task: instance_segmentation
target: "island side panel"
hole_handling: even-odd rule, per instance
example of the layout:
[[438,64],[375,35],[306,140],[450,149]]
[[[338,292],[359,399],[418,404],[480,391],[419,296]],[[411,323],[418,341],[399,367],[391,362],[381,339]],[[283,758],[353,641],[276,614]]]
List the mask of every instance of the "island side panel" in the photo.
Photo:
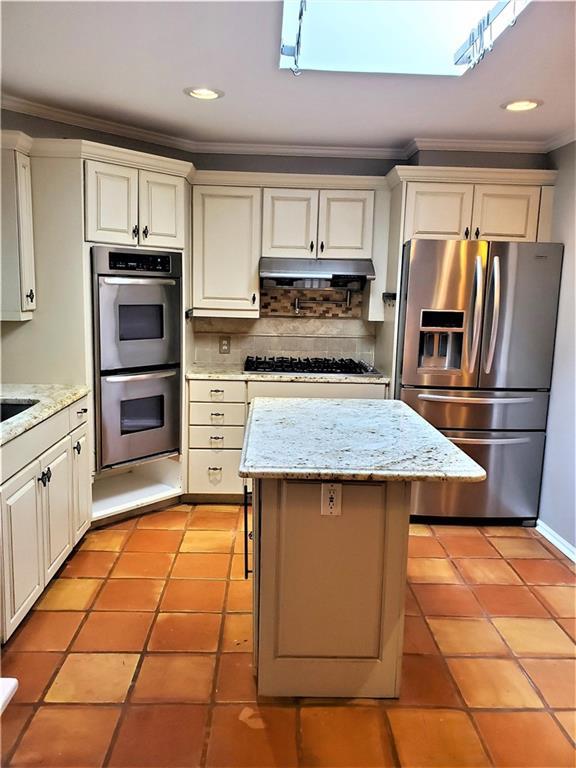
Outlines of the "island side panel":
[[400,682],[409,516],[409,484],[402,482],[385,483],[349,482],[342,484],[342,515],[333,516],[321,515],[321,481],[262,480],[260,486],[259,567],[255,577],[259,588],[258,611],[258,691],[260,695],[289,696],[392,697],[398,695]]

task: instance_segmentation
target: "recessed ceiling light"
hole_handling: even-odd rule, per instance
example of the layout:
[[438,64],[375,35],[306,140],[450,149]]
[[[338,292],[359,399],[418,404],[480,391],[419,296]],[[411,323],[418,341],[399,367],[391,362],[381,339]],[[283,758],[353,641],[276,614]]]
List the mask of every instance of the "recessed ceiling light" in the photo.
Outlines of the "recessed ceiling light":
[[538,100],[526,99],[528,100],[519,100],[508,102],[500,106],[503,107],[502,108],[512,112],[516,112],[529,111],[541,106],[543,102]]
[[184,89],[184,93],[194,98],[201,100],[215,100],[220,98],[224,96],[224,92],[220,90],[213,89],[202,87],[190,87]]

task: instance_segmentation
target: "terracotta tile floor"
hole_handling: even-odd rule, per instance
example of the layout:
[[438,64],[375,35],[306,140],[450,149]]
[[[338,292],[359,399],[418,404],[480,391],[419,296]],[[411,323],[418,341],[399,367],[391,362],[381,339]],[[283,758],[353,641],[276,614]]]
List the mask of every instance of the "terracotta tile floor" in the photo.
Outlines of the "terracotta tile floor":
[[531,528],[411,525],[403,681],[400,700],[257,699],[251,664],[251,583],[243,581],[242,513],[238,506],[180,505],[172,509],[121,522],[88,534],[2,652],[2,674],[20,678],[19,692],[2,717],[2,765],[83,768],[90,766],[204,767],[208,768],[316,766],[348,768],[374,766],[436,767],[497,766],[556,768],[576,765],[575,567]]

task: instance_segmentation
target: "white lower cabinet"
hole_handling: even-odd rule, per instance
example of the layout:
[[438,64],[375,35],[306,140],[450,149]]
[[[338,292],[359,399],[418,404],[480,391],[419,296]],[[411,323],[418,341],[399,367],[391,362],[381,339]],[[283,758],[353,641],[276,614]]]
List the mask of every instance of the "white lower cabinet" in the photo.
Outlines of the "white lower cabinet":
[[[30,439],[39,428],[37,447],[42,453],[0,487],[2,574],[1,596],[2,612],[2,640],[7,640],[26,615],[90,524],[91,507],[90,456],[87,423],[82,424],[67,435],[68,427],[61,431],[62,423],[69,424],[69,414],[58,414],[22,436],[26,441],[18,448],[18,437],[9,446],[22,455],[34,455],[30,450]],[[68,410],[75,413],[78,405],[74,403]]]
[[43,546],[43,531],[41,487],[39,482],[40,470],[40,461],[33,462],[1,487],[1,499],[3,574],[2,600],[3,604],[4,639],[8,638],[25,616],[43,590],[45,582]]
[[44,524],[44,553],[45,581],[49,581],[64,561],[72,546],[72,515],[73,511],[72,496],[72,450],[70,437],[66,437],[58,443],[40,458],[41,466],[41,476],[43,516]]
[[90,458],[87,425],[78,428],[71,433],[72,455],[72,496],[73,500],[72,543],[76,544],[87,530],[90,525],[92,499],[90,481]]
[[245,480],[238,475],[241,450],[216,449],[189,450],[189,481],[192,492],[202,494],[242,494]]

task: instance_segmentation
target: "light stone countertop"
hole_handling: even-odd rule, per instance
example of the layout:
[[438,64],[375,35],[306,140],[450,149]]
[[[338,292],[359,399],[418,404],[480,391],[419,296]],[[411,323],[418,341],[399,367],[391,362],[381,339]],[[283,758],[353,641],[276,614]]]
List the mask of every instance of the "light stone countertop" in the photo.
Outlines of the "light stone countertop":
[[78,385],[38,384],[2,384],[0,391],[0,399],[16,403],[31,400],[37,400],[38,402],[19,414],[8,419],[0,424],[0,445],[3,445],[30,429],[81,398],[89,392],[89,387]]
[[405,403],[395,400],[279,398],[255,398],[251,405],[239,470],[241,477],[330,480],[341,481],[483,481],[487,475],[484,470]]
[[243,363],[231,363],[227,364],[213,363],[194,363],[186,370],[186,379],[191,380],[198,379],[221,380],[263,381],[323,383],[353,383],[382,384],[389,385],[390,377],[380,373],[364,374],[349,374],[288,373],[248,372],[243,371]]

